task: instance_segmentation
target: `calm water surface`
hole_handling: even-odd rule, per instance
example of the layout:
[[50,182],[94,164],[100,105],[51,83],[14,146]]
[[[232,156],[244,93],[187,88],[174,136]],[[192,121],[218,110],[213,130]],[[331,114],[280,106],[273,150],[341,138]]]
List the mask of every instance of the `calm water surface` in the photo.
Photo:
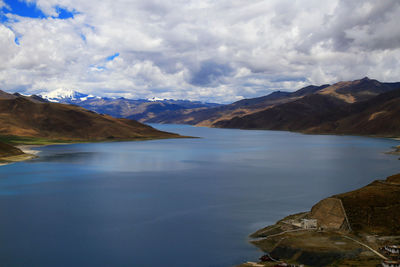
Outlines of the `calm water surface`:
[[392,140],[358,137],[305,135],[285,132],[214,129],[172,125],[156,125],[160,129],[203,138],[128,142],[61,145],[40,148],[40,159],[0,167],[0,266],[229,266],[258,258],[262,253],[248,243],[248,235],[259,228],[272,223],[289,214],[307,210],[315,203],[322,198],[363,186],[375,179],[399,172],[400,163],[398,157],[382,153],[400,143]]

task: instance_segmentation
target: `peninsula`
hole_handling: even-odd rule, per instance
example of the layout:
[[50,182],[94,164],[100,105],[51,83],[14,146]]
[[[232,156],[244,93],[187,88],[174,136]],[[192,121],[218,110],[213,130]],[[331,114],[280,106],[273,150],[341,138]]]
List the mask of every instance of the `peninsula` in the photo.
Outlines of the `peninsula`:
[[157,130],[152,127],[130,119],[119,118],[115,118],[111,116],[97,113],[74,105],[54,103],[50,103],[37,96],[24,96],[17,93],[10,94],[0,90],[0,161],[4,163],[24,160],[35,157],[14,146],[21,145],[43,145],[65,143],[88,142],[117,141],[129,141],[174,138],[181,138],[184,137],[177,134]]
[[251,235],[253,244],[268,254],[258,263],[248,263],[240,266],[276,266],[276,261],[294,264],[302,264],[308,266],[374,266],[389,261],[396,262],[400,255],[392,252],[386,248],[400,244],[400,173],[389,177],[385,180],[377,180],[360,189],[330,197],[322,200],[313,206],[310,211],[288,216],[275,224],[259,230]]

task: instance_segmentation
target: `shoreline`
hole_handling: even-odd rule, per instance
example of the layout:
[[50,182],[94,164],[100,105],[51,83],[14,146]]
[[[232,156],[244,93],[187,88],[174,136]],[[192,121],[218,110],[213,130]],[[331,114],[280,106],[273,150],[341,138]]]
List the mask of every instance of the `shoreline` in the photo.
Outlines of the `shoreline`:
[[20,149],[20,150],[26,154],[36,155],[40,152],[31,148],[46,146],[44,145],[17,145],[16,147]]
[[[392,150],[385,153],[387,154],[396,155],[400,155],[400,145],[392,147]],[[394,139],[399,141],[400,141],[400,139]]]
[[8,165],[14,163],[30,160],[39,157],[34,154],[28,154],[24,153],[19,155],[2,157],[0,159],[0,166],[3,166]]
[[38,157],[37,154],[41,151],[33,150],[32,148],[44,146],[46,145],[17,145],[16,148],[20,149],[23,153],[24,154],[8,156],[0,157],[0,166],[3,166],[18,162],[20,162],[30,160]]
[[61,142],[58,140],[54,141],[50,140],[46,140],[44,143],[40,142],[36,144],[33,138],[31,142],[25,142],[14,144],[15,147],[21,150],[24,154],[0,157],[0,167],[14,163],[31,160],[40,157],[36,155],[40,153],[40,151],[35,150],[31,148],[35,148],[53,145],[65,145],[78,144],[89,143],[122,142],[149,141],[154,140],[175,139],[198,138],[200,137],[184,136],[179,135],[171,137],[145,137],[133,139],[125,139],[117,140],[113,139],[99,140],[65,140],[65,142]]
[[[255,265],[251,262],[241,264],[237,267],[264,266],[274,266],[278,262],[283,262],[298,266],[302,264],[309,266],[357,266],[373,267],[379,265],[382,261],[396,259],[382,249],[384,246],[400,244],[400,227],[394,222],[398,221],[400,214],[395,211],[400,202],[400,174],[396,174],[386,178],[386,180],[376,180],[363,187],[323,199],[317,203],[308,211],[286,216],[272,225],[267,226],[251,234],[249,242],[265,253]],[[275,262],[274,258],[281,259]]]
[[[323,132],[310,132],[306,131],[286,130],[273,129],[263,128],[235,128],[221,127],[201,125],[193,124],[195,125],[187,124],[176,124],[179,125],[187,125],[197,127],[213,128],[218,129],[240,130],[259,131],[270,131],[281,132],[279,131],[308,135],[321,135],[342,136],[353,136],[357,137],[376,138],[389,139],[393,140],[400,141],[400,136],[387,135],[383,134],[382,135],[378,134],[367,134],[345,133]],[[399,148],[400,150],[400,145]]]

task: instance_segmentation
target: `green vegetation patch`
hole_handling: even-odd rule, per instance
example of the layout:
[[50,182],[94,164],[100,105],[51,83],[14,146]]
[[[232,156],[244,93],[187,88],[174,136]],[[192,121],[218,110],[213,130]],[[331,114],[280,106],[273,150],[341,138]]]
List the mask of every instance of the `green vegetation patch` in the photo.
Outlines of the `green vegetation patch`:
[[170,136],[162,136],[158,137],[154,136],[141,136],[129,138],[112,138],[110,137],[106,139],[85,139],[87,140],[77,139],[70,140],[66,139],[54,139],[34,137],[22,136],[5,135],[1,136],[0,134],[0,141],[12,145],[41,145],[64,144],[76,143],[109,142],[113,142],[136,141],[156,140],[160,139],[183,138],[197,138],[195,137],[185,136],[181,136],[177,135],[172,137]]
[[76,141],[68,140],[60,140],[41,138],[32,137],[18,136],[14,136],[9,135],[5,136],[0,136],[0,141],[8,144],[15,145],[45,145],[54,144],[69,143],[73,143],[78,141],[74,140]]

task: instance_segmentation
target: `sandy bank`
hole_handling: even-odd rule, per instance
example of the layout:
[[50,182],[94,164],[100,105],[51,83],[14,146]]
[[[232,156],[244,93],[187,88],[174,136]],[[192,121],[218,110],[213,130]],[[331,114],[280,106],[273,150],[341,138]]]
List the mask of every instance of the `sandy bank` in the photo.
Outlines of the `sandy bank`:
[[38,151],[33,149],[33,148],[40,147],[42,146],[39,145],[17,145],[19,146],[15,146],[24,152],[26,154],[36,155],[40,152]]
[[1,166],[17,162],[29,160],[38,157],[34,154],[23,154],[19,155],[9,156],[4,157],[0,157],[0,166]]

